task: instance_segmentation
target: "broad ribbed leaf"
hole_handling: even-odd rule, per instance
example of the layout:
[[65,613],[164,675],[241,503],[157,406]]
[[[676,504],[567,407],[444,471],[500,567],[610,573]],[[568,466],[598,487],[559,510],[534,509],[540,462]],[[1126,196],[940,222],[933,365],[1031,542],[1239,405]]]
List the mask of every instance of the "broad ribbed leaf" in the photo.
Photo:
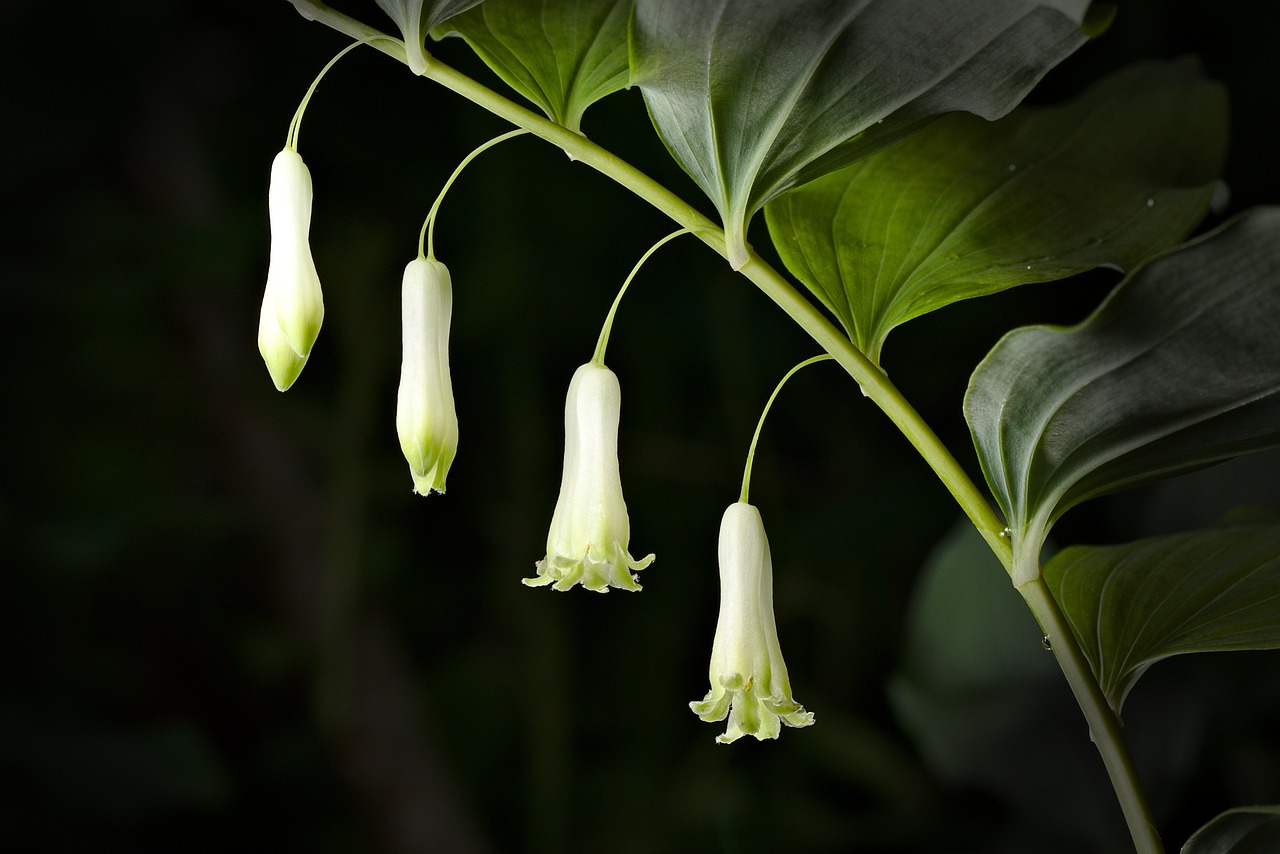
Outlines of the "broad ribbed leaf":
[[1273,854],[1280,849],[1280,806],[1259,806],[1230,810],[1218,816],[1194,834],[1180,850],[1180,854]]
[[1075,503],[1102,494],[1280,443],[1280,208],[1259,208],[1246,212],[1215,231],[1145,265],[1129,276],[1091,317],[1073,328],[1031,326],[1008,333],[974,371],[965,400],[965,412],[986,477],[1014,533],[1014,545],[1033,557],[1053,521]]
[[1096,547],[1078,546],[1062,550],[1045,565],[1044,576],[1091,665],[1111,706],[1118,714],[1130,689],[1151,664],[1174,655],[1199,652],[1280,648],[1280,524],[1222,526],[1194,532],[1152,538],[1118,546]]
[[1227,132],[1226,99],[1221,85],[1204,80],[1196,60],[1141,64],[1116,73],[1067,104],[1046,108],[1023,107],[993,123],[964,112],[949,115],[894,147],[789,192],[765,207],[771,235],[785,265],[839,317],[854,343],[877,363],[885,337],[898,324],[952,303],[1031,282],[1051,281],[1107,264],[1127,270],[1181,242],[1205,214],[1224,157]]
[[992,120],[1012,109],[1045,73],[1085,41],[1081,30],[1089,0],[849,0],[637,0],[631,32],[632,82],[642,89],[652,120],[671,153],[717,206],[727,233],[730,264],[739,269],[747,260],[745,233],[750,217],[777,194],[899,141],[942,114],[965,110]]
[[584,111],[592,103],[627,86],[629,73],[627,38],[631,0],[487,0],[482,5],[451,19],[447,24],[432,31],[433,39],[454,35],[463,37],[483,61],[503,80],[542,109],[550,119],[578,132]]

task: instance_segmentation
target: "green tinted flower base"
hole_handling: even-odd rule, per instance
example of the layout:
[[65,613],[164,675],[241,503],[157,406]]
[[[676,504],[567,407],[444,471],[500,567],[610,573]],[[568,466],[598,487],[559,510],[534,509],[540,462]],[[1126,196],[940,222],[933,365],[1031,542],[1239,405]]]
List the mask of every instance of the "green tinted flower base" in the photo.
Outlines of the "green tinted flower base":
[[754,690],[754,679],[746,679],[740,674],[736,673],[721,679],[719,687],[711,690],[703,700],[690,702],[690,707],[704,722],[715,723],[729,719],[727,730],[716,738],[716,742],[728,744],[745,735],[753,736],[758,740],[775,739],[779,736],[782,723],[798,728],[814,724],[813,713],[806,711],[803,706],[783,695],[757,697]]
[[446,477],[455,454],[437,451],[432,452],[420,445],[413,447],[402,444],[402,451],[409,463],[414,485],[412,490],[417,494],[426,496],[432,492],[444,494],[446,490]]
[[537,587],[551,585],[554,590],[565,591],[580,583],[588,590],[604,593],[611,587],[631,591],[639,591],[641,587],[631,572],[643,570],[653,562],[655,556],[651,554],[638,561],[632,558],[626,549],[615,543],[612,548],[600,549],[590,545],[581,559],[562,555],[549,555],[537,564],[537,577],[521,580],[526,586]]

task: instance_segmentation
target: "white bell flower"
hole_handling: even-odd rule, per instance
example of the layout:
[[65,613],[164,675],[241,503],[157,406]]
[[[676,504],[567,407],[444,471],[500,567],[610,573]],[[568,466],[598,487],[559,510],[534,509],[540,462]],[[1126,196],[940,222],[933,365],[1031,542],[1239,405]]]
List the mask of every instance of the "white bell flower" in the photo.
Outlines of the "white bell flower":
[[773,609],[772,568],[769,546],[759,511],[753,505],[740,501],[728,507],[722,518],[719,540],[719,566],[721,585],[721,603],[709,667],[710,689],[703,700],[690,703],[691,709],[706,722],[719,722],[730,718],[726,730],[716,741],[728,744],[747,734],[760,740],[777,738],[783,722],[792,727],[811,726],[815,718],[792,698],[788,675],[779,644]]
[[631,571],[643,570],[655,559],[653,554],[636,561],[629,553],[629,521],[621,486],[617,449],[620,414],[620,386],[616,375],[605,366],[592,362],[579,367],[572,378],[566,399],[565,422],[565,451],[561,486],[548,537],[545,557],[537,565],[537,577],[523,580],[529,586],[552,585],[555,590],[566,590],[579,582],[590,591],[605,592],[611,587],[634,591],[641,589]]
[[402,450],[411,470],[415,492],[425,495],[432,491],[444,493],[447,473],[456,453],[458,438],[458,427],[449,369],[448,348],[452,306],[451,277],[445,265],[433,259],[418,257],[405,267],[402,284],[402,361],[397,403],[396,426]]
[[291,148],[285,148],[275,158],[272,165],[269,194],[269,214],[271,233],[270,262],[260,317],[258,337],[259,348],[276,387],[281,391],[288,389],[301,373],[320,330],[324,314],[323,295],[309,246],[309,231],[312,202],[312,184],[309,171],[299,154]]

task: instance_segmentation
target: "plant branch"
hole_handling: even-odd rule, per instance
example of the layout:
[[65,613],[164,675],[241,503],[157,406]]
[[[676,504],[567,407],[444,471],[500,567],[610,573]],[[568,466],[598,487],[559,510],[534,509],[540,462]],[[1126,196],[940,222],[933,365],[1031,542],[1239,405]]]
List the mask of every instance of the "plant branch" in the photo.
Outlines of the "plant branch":
[[[864,394],[879,406],[927,461],[1008,570],[1012,565],[1012,556],[1003,521],[942,442],[883,373],[839,329],[774,268],[752,251],[740,271],[796,322],[857,381]],[[671,191],[625,161],[581,135],[516,104],[432,57],[424,75],[489,111],[563,149],[573,159],[586,164],[624,186],[700,238],[708,246],[727,259],[724,229]]]
[[[739,270],[778,305],[852,376],[866,396],[880,407],[930,465],[1008,571],[1012,566],[1012,554],[1004,523],[948,449],[880,369],[858,350],[841,331],[773,267],[749,249],[749,261]],[[494,114],[564,150],[572,158],[601,172],[660,210],[727,259],[727,245],[723,229],[673,192],[619,157],[577,133],[515,103],[430,55],[424,75]],[[357,38],[373,39],[379,32],[314,0],[291,0],[302,15]],[[402,62],[406,62],[402,46],[379,38],[370,44]]]

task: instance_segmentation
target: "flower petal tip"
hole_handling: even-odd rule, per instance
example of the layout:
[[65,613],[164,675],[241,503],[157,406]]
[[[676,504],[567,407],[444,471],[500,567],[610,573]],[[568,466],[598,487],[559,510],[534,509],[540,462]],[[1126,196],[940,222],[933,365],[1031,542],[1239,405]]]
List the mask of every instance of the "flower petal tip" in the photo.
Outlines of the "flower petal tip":
[[[550,554],[536,564],[537,576],[522,580],[526,586],[537,587],[550,585],[552,589],[563,592],[579,584],[584,588],[593,592],[606,593],[612,588],[637,592],[642,589],[636,577],[629,570],[641,570],[651,564],[656,557],[650,554],[638,562],[618,546],[613,549],[597,550],[589,545],[582,559]],[[597,557],[597,551],[602,551],[603,555]]]

